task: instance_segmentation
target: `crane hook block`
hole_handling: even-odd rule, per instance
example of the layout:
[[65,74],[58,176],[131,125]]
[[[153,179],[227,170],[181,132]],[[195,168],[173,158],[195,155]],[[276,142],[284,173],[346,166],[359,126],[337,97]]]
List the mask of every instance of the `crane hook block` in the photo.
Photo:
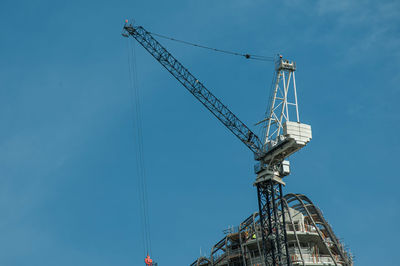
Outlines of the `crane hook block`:
[[151,266],[153,265],[153,262],[149,255],[147,255],[147,258],[146,256],[145,261],[146,265]]

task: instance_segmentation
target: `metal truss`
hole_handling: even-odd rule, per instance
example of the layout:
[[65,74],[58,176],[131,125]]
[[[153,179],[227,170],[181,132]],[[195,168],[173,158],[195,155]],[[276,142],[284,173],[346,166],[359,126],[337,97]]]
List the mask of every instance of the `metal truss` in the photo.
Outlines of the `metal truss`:
[[[324,218],[319,208],[313,204],[311,200],[307,196],[300,194],[295,194],[291,193],[283,196],[283,203],[286,209],[292,208],[302,213],[313,228],[315,229],[326,248],[329,252],[330,257],[336,266],[339,265],[352,266],[353,264],[352,256],[349,251],[345,249],[342,243],[337,238],[328,222]],[[296,235],[297,242],[297,246],[301,254],[300,244]],[[294,228],[294,224],[292,223],[292,228]]]
[[289,141],[289,135],[283,129],[290,120],[290,112],[294,109],[296,116],[297,122],[300,123],[299,117],[295,79],[294,73],[296,66],[294,62],[284,59],[280,56],[279,60],[276,61],[276,70],[274,88],[270,102],[269,112],[266,119],[261,122],[267,122],[264,126],[265,132],[265,137],[264,141],[266,153],[260,161],[260,165],[256,182],[258,194],[258,199],[260,218],[260,222],[263,234],[263,240],[265,263],[267,265],[291,265],[287,242],[287,238],[285,226],[285,215],[282,215],[283,211],[282,202],[282,178],[290,173],[289,164],[283,162],[290,154],[301,148],[304,144],[298,146],[296,141]]
[[290,258],[288,250],[285,222],[285,217],[282,204],[282,185],[271,180],[270,180],[257,184],[260,223],[262,235],[262,241],[264,249],[264,259],[266,265],[290,265]]
[[261,153],[263,146],[259,138],[233,113],[215,96],[193,75],[155,39],[152,37],[151,33],[147,32],[143,27],[139,26],[125,25],[124,29],[126,33],[124,36],[132,36],[163,66],[194,96],[215,116],[255,154]]
[[[257,250],[258,254],[262,254],[262,245],[259,240],[261,239],[261,230],[257,222],[258,214],[259,213],[255,212],[242,222],[238,227],[232,228],[226,231],[227,235],[212,247],[210,257],[200,257],[190,265],[192,266],[209,265],[225,265],[228,260],[230,265],[245,266],[250,266],[252,262],[248,263],[249,259],[251,262],[251,256],[248,249],[244,244],[251,239],[257,239]],[[233,246],[239,246],[240,248],[235,251],[231,251]],[[256,263],[261,263],[261,259],[253,262]]]
[[274,87],[269,104],[270,104],[268,112],[264,121],[266,122],[266,128],[264,144],[275,140],[282,134],[283,126],[286,121],[290,121],[290,113],[294,113],[296,116],[297,122],[300,122],[299,116],[297,96],[296,88],[295,75],[296,66],[295,62],[284,59],[280,55],[280,59],[276,61],[275,65],[276,69]]

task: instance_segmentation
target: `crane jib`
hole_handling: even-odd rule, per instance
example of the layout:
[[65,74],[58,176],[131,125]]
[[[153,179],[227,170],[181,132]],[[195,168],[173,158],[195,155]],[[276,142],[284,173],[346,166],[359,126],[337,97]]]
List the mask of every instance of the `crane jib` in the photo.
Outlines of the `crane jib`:
[[254,133],[233,113],[215,96],[175,58],[148,32],[141,26],[124,25],[124,29],[126,33],[122,33],[126,37],[129,35],[136,39],[158,62],[162,65],[195,97],[215,116],[255,154],[262,154],[263,145],[258,136]]

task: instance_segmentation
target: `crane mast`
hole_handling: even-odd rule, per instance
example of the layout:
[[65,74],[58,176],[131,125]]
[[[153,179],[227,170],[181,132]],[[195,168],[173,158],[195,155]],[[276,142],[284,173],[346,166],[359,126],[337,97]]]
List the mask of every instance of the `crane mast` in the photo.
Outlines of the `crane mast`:
[[[265,248],[264,257],[267,265],[291,265],[287,242],[285,214],[282,197],[282,185],[285,185],[282,178],[290,174],[290,166],[289,161],[284,160],[303,147],[311,140],[311,126],[300,123],[297,95],[295,79],[295,74],[296,66],[295,62],[283,59],[281,55],[275,64],[275,80],[271,98],[269,103],[270,107],[266,114],[266,118],[263,120],[265,131],[263,151],[259,157],[256,153],[254,158],[259,161],[255,166],[255,172],[257,176],[255,183],[257,188],[260,220],[262,236],[263,246],[269,248]],[[296,118],[296,122],[290,121],[290,114]]]
[[[258,201],[265,265],[291,265],[287,242],[284,210],[282,203],[282,185],[284,185],[282,178],[290,173],[289,164],[286,158],[306,145],[311,140],[311,126],[300,123],[297,102],[297,96],[294,75],[295,63],[281,58],[276,61],[276,75],[275,84],[269,110],[264,120],[265,134],[263,141],[254,133],[194,76],[153,37],[151,33],[140,26],[135,26],[126,23],[123,28],[122,36],[134,38],[196,98],[254,153],[254,159],[259,162],[255,165],[256,180],[254,184],[257,188]],[[290,122],[289,116],[291,108],[295,106],[297,122]],[[294,87],[294,102],[289,99]]]

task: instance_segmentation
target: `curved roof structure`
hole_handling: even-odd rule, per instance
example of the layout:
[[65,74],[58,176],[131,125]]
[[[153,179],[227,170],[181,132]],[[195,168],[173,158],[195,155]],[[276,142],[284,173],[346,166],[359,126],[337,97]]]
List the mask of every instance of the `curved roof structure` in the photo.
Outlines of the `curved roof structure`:
[[[326,221],[318,207],[314,205],[310,199],[304,195],[291,193],[284,196],[283,201],[285,220],[289,250],[292,265],[320,265],[351,266],[353,265],[352,257],[349,251],[344,248],[342,243],[337,238],[328,222]],[[258,218],[258,212],[255,212],[246,219],[238,226],[227,230],[226,235],[212,247],[211,252],[209,257],[200,257],[190,265],[192,266],[204,265],[211,266],[236,265],[234,266],[264,265],[263,260],[261,234],[261,230]]]

